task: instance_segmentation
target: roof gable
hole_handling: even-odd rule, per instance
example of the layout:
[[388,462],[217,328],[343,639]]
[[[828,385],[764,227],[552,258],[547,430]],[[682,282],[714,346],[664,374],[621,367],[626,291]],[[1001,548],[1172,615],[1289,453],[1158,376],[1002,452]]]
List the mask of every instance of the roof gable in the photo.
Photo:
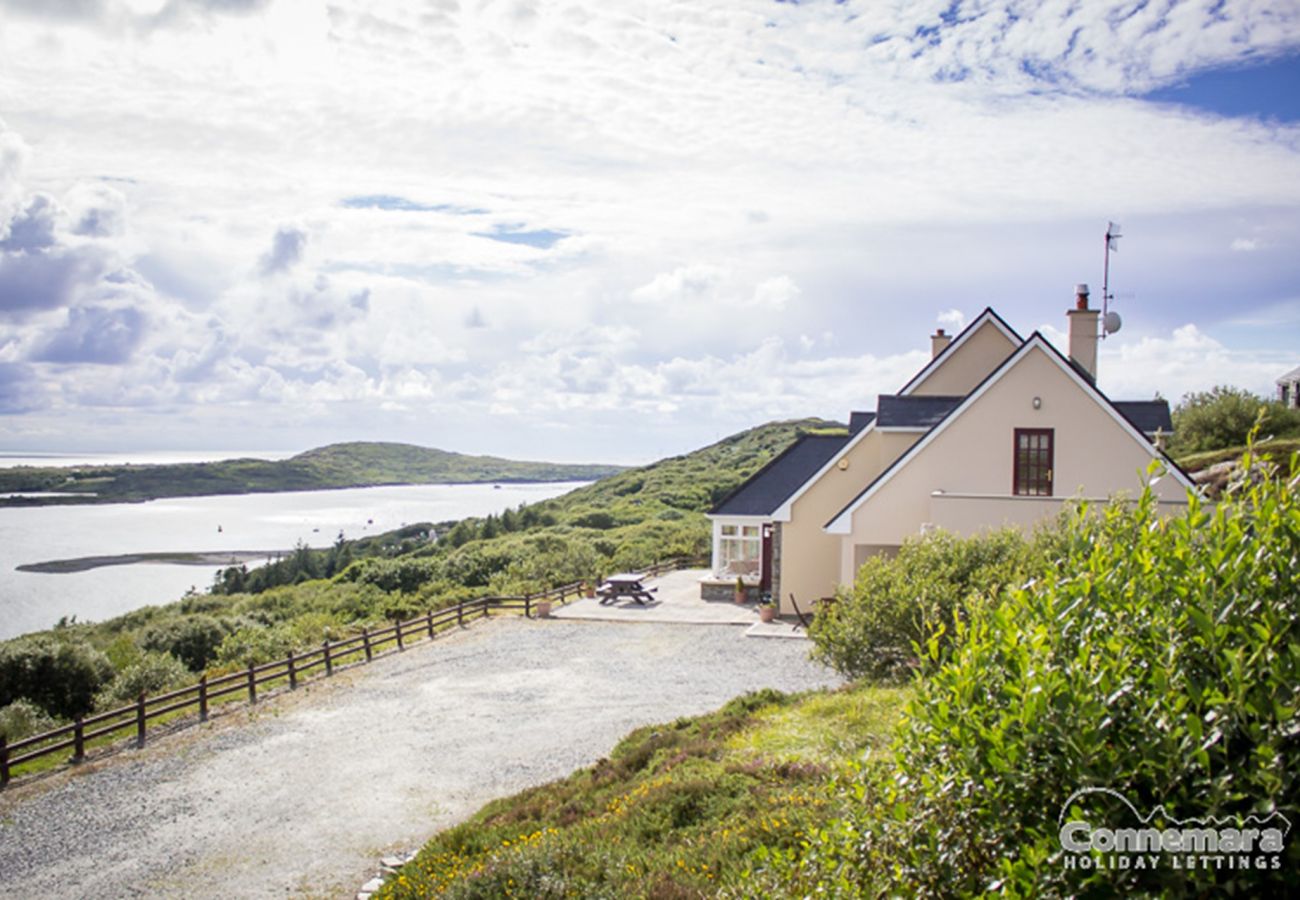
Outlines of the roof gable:
[[1039,332],[1034,332],[1025,342],[923,437],[897,459],[844,507],[824,527],[832,533],[850,533],[852,514],[920,454],[948,427],[974,405],[976,401],[1009,372],[1035,348],[1043,350],[1049,360],[1061,369],[1073,383],[1102,408],[1127,435],[1142,446],[1151,456],[1165,464],[1178,482],[1188,489],[1195,489],[1195,485],[1181,468],[1166,456],[1103,394],[1090,382],[1048,341]]
[[958,334],[946,348],[935,357],[898,391],[898,395],[905,396],[915,393],[942,368],[949,366],[959,357],[977,335],[985,328],[991,328],[1006,338],[1012,348],[1019,347],[1025,340],[990,307],[986,307],[963,331]]
[[723,499],[711,510],[710,515],[721,516],[769,516],[831,458],[850,438],[846,435],[803,435]]

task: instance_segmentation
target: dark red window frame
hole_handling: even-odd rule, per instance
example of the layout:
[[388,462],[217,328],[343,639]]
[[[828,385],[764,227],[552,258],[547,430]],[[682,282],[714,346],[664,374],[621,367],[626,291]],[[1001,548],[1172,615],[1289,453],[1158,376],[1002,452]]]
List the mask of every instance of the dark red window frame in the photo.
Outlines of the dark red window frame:
[[1013,494],[1020,496],[1053,496],[1054,442],[1054,429],[1026,429],[1014,430],[1013,459]]

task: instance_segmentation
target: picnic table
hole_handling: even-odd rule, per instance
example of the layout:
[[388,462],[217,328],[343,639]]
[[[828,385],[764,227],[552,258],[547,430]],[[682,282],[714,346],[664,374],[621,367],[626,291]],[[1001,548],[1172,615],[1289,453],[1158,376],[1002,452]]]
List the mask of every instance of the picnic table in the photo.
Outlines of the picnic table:
[[622,573],[608,576],[598,589],[601,606],[610,603],[622,596],[632,597],[639,605],[644,605],[645,601],[651,599],[651,595],[657,588],[646,588],[643,584],[644,575],[633,573]]

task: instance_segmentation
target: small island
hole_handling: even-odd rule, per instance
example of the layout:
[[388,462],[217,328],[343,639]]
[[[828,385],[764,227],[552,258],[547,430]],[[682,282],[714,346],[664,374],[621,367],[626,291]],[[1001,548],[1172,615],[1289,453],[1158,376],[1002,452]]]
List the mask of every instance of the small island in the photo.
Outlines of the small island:
[[604,464],[564,464],[511,460],[488,456],[474,456],[408,444],[380,442],[352,442],[327,445],[280,461],[246,458],[200,463],[157,465],[105,465],[62,467],[14,467],[0,469],[0,506],[16,507],[74,504],[136,502],[173,497],[304,491],[397,485],[593,481],[622,471],[624,467]]

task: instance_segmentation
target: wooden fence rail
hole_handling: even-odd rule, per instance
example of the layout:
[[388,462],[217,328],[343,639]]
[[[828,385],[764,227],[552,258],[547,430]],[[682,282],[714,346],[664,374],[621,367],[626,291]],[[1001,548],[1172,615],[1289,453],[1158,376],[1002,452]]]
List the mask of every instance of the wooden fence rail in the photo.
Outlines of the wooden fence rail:
[[[71,762],[84,760],[87,742],[134,728],[137,747],[145,746],[148,721],[197,706],[200,721],[207,721],[212,700],[245,693],[250,704],[257,704],[257,686],[284,679],[292,691],[312,669],[323,669],[328,678],[341,663],[371,662],[375,653],[391,642],[399,652],[422,632],[431,641],[439,627],[454,625],[460,627],[477,618],[488,618],[493,610],[520,610],[531,619],[538,601],[564,602],[571,597],[583,596],[588,586],[582,581],[539,592],[507,597],[486,597],[463,602],[404,621],[398,618],[391,627],[373,630],[363,627],[360,634],[340,641],[324,641],[319,648],[299,652],[290,650],[286,658],[258,665],[250,664],[246,669],[213,678],[203,675],[196,684],[151,697],[141,693],[131,705],[85,717],[78,717],[70,724],[10,743],[0,734],[0,789],[8,784],[15,766],[71,749]],[[696,560],[676,558],[654,564],[644,571],[648,578],[694,564]]]

